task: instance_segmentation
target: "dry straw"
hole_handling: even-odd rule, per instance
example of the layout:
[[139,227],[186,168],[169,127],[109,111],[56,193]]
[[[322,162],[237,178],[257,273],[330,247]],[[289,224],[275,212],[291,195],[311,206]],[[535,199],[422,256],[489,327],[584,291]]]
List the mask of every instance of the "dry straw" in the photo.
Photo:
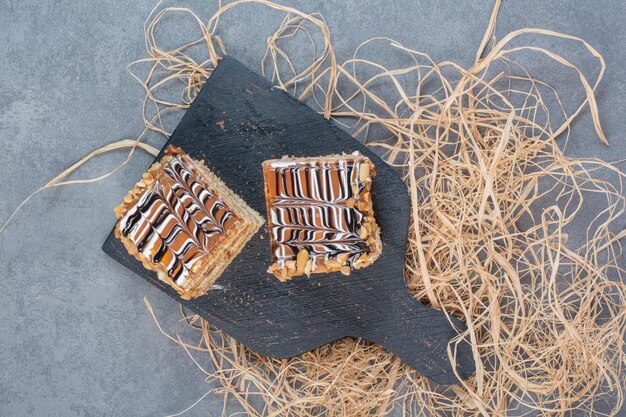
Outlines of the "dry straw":
[[[605,70],[601,55],[581,38],[541,29],[521,29],[495,42],[493,35],[501,2],[497,0],[474,63],[468,70],[450,61],[436,63],[426,55],[387,39],[375,39],[365,43],[343,64],[336,61],[328,28],[322,17],[263,0],[241,0],[222,5],[207,23],[188,8],[157,6],[145,24],[147,57],[130,65],[130,72],[145,87],[146,97],[142,112],[146,128],[167,135],[161,119],[165,112],[186,108],[226,51],[217,33],[221,15],[245,3],[272,8],[285,15],[280,27],[269,37],[262,70],[276,85],[317,106],[323,115],[343,123],[389,163],[403,170],[413,204],[406,263],[406,282],[414,297],[466,320],[477,363],[476,375],[451,387],[438,387],[422,377],[381,348],[361,340],[345,339],[288,360],[273,360],[255,354],[199,317],[183,313],[182,326],[170,332],[158,328],[184,349],[205,374],[205,382],[220,385],[208,391],[222,396],[224,404],[234,401],[249,416],[351,416],[384,415],[394,408],[405,415],[503,416],[514,415],[616,415],[623,402],[625,303],[620,264],[623,259],[620,243],[626,231],[615,232],[615,221],[624,214],[623,173],[613,165],[594,158],[574,158],[563,153],[571,124],[584,108],[589,109],[598,138],[608,144],[601,127],[594,92]],[[533,77],[518,61],[523,57],[546,60],[579,77],[583,100],[571,113],[566,112],[557,88]],[[161,48],[156,39],[157,26],[173,14],[190,17],[200,36],[175,48]],[[575,42],[598,63],[598,75],[592,80],[561,54],[530,43],[538,37]],[[567,242],[569,225],[580,227],[580,212],[591,198],[596,204],[594,221],[588,226],[586,244],[572,249]],[[391,52],[404,56],[405,66],[393,66],[362,57],[372,43],[384,43]],[[288,55],[289,45],[307,38],[314,47],[311,62],[293,64]],[[176,101],[159,92],[180,84],[183,93]],[[145,76],[136,75],[137,68],[148,66]],[[143,146],[139,140],[117,146]],[[47,185],[58,185],[67,171]],[[177,415],[199,405],[206,395]],[[386,94],[376,93],[383,84]]]

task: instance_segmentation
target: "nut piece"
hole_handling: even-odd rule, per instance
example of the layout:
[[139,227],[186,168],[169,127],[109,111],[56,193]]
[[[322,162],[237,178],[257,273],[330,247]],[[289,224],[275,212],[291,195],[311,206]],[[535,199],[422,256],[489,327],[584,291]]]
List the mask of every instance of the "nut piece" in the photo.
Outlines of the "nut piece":
[[342,253],[337,256],[337,259],[340,263],[345,265],[348,259],[348,253]]
[[321,273],[326,272],[328,272],[328,269],[325,263],[317,263],[312,269],[313,271]]
[[369,178],[371,181],[370,174],[370,167],[369,163],[362,163],[361,165],[360,163],[359,174],[359,180],[362,182],[366,182]]
[[148,170],[148,172],[154,172],[161,168],[161,163],[159,162],[155,162]]
[[127,245],[126,248],[127,248],[130,255],[134,256],[139,253],[138,252],[137,248],[133,245]]
[[349,266],[343,266],[340,268],[340,272],[344,275],[350,275],[350,273],[351,271]]
[[153,175],[149,172],[147,172],[143,174],[143,181],[148,185],[152,184],[154,181],[155,180]]
[[303,273],[304,272],[307,276],[307,277],[310,276],[312,267],[312,260],[310,259],[308,259],[305,265]]
[[359,233],[359,237],[364,240],[366,240],[369,233],[369,231],[365,224],[360,228]]
[[366,267],[370,265],[371,261],[368,255],[369,254],[364,253],[354,262],[352,266],[356,269],[358,269]]
[[133,199],[133,196],[131,192],[129,192],[124,196],[123,201],[126,203],[131,203]]
[[307,250],[306,249],[302,249],[298,252],[296,261],[297,263],[297,270],[298,274],[300,274],[304,273],[305,267],[309,258],[309,254]]
[[292,271],[295,271],[296,269],[296,261],[292,260],[290,260],[285,262],[285,269]]
[[329,259],[325,261],[325,264],[330,271],[337,271],[341,269],[343,265],[338,261],[334,259]]
[[272,273],[274,275],[280,280],[282,281],[282,271],[279,270],[279,264],[277,263],[271,264],[267,271],[268,273]]
[[365,213],[373,211],[372,210],[372,205],[371,201],[359,201],[357,205],[357,207],[361,212],[365,212]]

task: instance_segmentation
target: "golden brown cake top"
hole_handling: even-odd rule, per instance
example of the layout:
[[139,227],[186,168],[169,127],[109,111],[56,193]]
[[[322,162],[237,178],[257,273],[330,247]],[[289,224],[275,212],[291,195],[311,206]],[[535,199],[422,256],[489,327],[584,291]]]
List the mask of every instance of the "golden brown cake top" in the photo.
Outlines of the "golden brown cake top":
[[228,232],[241,220],[233,211],[208,184],[196,175],[190,164],[189,158],[178,149],[171,146],[162,161],[162,165],[154,174],[157,180],[146,189],[120,219],[119,226],[121,234],[132,241],[140,252],[151,261],[161,265],[175,281],[179,285],[183,285],[191,273],[195,272],[202,263],[202,258],[210,254],[212,249],[224,239]]

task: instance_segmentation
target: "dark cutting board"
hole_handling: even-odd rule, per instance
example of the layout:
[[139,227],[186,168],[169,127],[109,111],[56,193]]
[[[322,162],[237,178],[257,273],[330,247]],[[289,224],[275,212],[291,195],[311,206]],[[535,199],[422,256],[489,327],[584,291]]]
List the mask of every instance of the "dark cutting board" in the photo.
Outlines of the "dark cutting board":
[[[233,58],[225,57],[214,71],[167,143],[179,146],[193,157],[201,160],[253,208],[266,217],[261,161],[284,156],[318,156],[336,153],[360,151],[375,163],[377,171],[373,184],[372,196],[383,245],[382,255],[373,265],[344,276],[338,272],[301,277],[282,283],[266,271],[271,262],[267,222],[256,234],[218,280],[218,285],[201,298],[188,301],[181,300],[175,291],[157,279],[156,274],[143,268],[141,264],[127,253],[112,231],[102,249],[109,255],[256,352],[275,358],[291,357],[346,336],[359,337],[382,345],[427,377],[438,383],[451,384],[458,382],[448,361],[447,344],[457,334],[443,314],[412,299],[406,288],[403,275],[410,205],[406,187],[398,173],[361,144],[308,107],[283,91],[275,89],[268,82]],[[459,346],[457,370],[463,379],[475,370],[469,343],[462,342]],[[453,324],[461,331],[466,327],[454,317]]]

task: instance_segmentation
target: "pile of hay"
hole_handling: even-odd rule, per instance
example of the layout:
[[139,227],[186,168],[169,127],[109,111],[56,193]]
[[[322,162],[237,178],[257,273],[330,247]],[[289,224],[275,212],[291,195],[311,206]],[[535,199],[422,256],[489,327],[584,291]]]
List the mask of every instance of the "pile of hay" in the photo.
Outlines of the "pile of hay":
[[[603,76],[604,62],[600,54],[580,38],[545,30],[524,28],[496,41],[492,38],[500,3],[496,4],[474,64],[468,69],[451,62],[434,63],[428,56],[386,38],[365,42],[350,59],[339,63],[334,54],[329,30],[322,17],[262,0],[241,0],[219,5],[219,10],[206,22],[188,8],[157,6],[145,24],[147,57],[131,65],[131,72],[147,90],[142,114],[147,129],[168,135],[160,120],[164,112],[186,108],[227,49],[218,36],[220,16],[245,2],[283,12],[285,18],[269,41],[261,69],[277,86],[316,106],[326,116],[342,123],[390,164],[402,168],[413,206],[406,263],[406,282],[414,297],[466,320],[477,363],[475,376],[452,387],[437,387],[380,347],[361,340],[345,339],[288,360],[273,360],[257,355],[196,316],[183,313],[182,328],[162,331],[182,346],[206,374],[206,382],[219,382],[220,388],[211,390],[254,416],[350,416],[385,415],[394,407],[409,415],[568,415],[575,411],[588,415],[616,415],[622,404],[626,306],[620,266],[623,261],[620,243],[626,231],[615,232],[615,220],[624,214],[623,173],[613,165],[594,158],[571,158],[563,152],[571,124],[584,107],[590,110],[599,139],[606,142],[593,92]],[[559,89],[533,77],[516,57],[538,55],[578,75],[585,100],[570,114],[561,104]],[[537,37],[559,38],[578,43],[580,48],[598,61],[598,76],[592,80],[559,53],[528,43]],[[201,36],[174,48],[160,48],[155,34],[161,22],[179,13],[191,17]],[[577,249],[568,246],[568,227],[575,224],[587,200],[603,201],[594,208],[597,216],[587,230],[587,243]],[[383,43],[407,65],[393,66],[362,57],[373,42]],[[316,45],[311,62],[292,63],[288,55],[289,43],[302,41],[302,33]],[[58,186],[65,175],[89,159],[92,154],[45,186]],[[161,91],[182,90],[176,100],[159,95]],[[137,142],[122,141],[110,147],[137,147]],[[135,75],[138,67],[147,68],[144,76]],[[200,50],[205,58],[191,58]],[[382,84],[386,95],[376,93]]]

